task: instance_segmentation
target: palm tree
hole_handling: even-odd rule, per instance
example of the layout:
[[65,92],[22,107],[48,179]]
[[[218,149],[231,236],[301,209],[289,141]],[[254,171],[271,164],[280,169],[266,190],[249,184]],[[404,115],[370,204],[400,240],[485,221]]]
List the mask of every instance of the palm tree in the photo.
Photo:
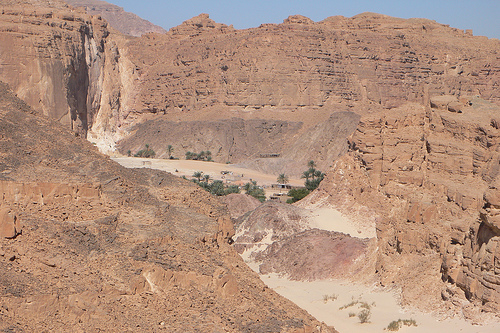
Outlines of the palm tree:
[[287,177],[286,174],[282,173],[278,175],[277,182],[280,184],[287,184],[289,181],[288,175]]
[[315,162],[312,160],[311,159],[308,163],[308,167],[311,168],[315,168],[316,166]]
[[278,175],[277,181],[280,185],[280,194],[282,189],[282,188],[281,184],[285,185],[289,182],[289,178],[288,177],[285,173],[282,173]]
[[305,178],[307,182],[309,179],[309,177],[311,177],[311,175],[309,171],[304,171],[301,177],[301,178]]

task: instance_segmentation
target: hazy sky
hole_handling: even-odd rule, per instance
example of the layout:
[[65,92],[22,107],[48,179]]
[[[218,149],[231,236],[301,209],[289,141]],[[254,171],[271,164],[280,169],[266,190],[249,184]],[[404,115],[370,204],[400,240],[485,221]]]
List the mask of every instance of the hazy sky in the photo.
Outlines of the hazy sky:
[[426,18],[461,29],[473,29],[474,35],[481,35],[500,39],[500,0],[380,0],[287,0],[255,0],[251,1],[229,0],[135,0],[107,0],[150,21],[167,29],[178,25],[188,19],[201,13],[208,13],[217,23],[232,24],[238,29],[256,27],[263,23],[280,23],[290,15],[299,14],[306,16],[315,21],[320,21],[329,16],[340,15],[350,17],[360,13],[369,11],[402,18],[410,18],[415,17]]

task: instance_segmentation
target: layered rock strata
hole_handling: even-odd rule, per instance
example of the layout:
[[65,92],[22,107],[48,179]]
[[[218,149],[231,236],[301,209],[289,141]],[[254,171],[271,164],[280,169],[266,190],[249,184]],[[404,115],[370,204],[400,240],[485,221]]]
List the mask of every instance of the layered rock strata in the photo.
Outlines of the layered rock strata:
[[350,140],[351,153],[337,161],[318,191],[308,198],[309,202],[326,198],[353,219],[374,219],[377,225],[377,234],[380,251],[376,271],[383,285],[395,283],[403,286],[403,301],[413,304],[412,297],[432,308],[432,303],[439,309],[439,299],[445,299],[464,308],[467,316],[472,317],[477,313],[474,304],[484,311],[499,313],[500,295],[497,243],[500,235],[496,220],[498,163],[498,106],[478,98],[462,99],[441,96],[434,101],[433,108],[412,104],[376,115],[362,117],[359,127]]

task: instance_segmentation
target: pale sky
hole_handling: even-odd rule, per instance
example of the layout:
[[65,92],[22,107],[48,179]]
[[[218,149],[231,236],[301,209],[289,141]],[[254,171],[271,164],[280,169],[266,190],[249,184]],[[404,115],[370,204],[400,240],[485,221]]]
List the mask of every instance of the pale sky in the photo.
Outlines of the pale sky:
[[472,29],[474,34],[494,38],[500,38],[500,0],[380,0],[285,0],[254,0],[250,1],[232,0],[135,0],[107,0],[166,29],[179,25],[184,21],[201,13],[208,13],[212,19],[219,23],[233,24],[236,29],[243,29],[258,26],[263,23],[281,23],[287,16],[298,14],[306,16],[315,21],[320,21],[330,16],[341,15],[349,17],[365,12],[373,12],[403,18],[426,18],[461,29]]

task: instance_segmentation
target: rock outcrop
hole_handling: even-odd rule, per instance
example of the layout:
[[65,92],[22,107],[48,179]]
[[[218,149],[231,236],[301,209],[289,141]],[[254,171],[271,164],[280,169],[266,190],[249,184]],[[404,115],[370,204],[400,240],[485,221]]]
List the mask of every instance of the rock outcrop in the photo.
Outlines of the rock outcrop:
[[241,216],[235,222],[234,248],[249,262],[256,265],[254,269],[258,270],[262,274],[277,273],[293,280],[315,280],[350,277],[355,276],[358,282],[365,279],[367,273],[372,276],[373,258],[375,240],[366,238],[356,238],[346,234],[325,230],[321,230],[312,226],[310,211],[290,205],[270,201],[263,204]]
[[[169,114],[183,111],[192,113],[212,107],[234,110],[252,110],[259,114],[270,108],[270,112],[308,108],[313,112],[322,108],[336,108],[340,102],[352,105],[356,102],[369,102],[388,108],[399,106],[409,101],[427,103],[430,95],[443,94],[464,95],[479,94],[484,98],[499,102],[500,97],[494,87],[499,75],[497,55],[500,45],[500,41],[479,37],[472,37],[462,31],[428,20],[417,19],[405,20],[366,12],[351,18],[331,17],[315,23],[305,17],[295,16],[278,25],[270,24],[248,30],[233,30],[220,27],[206,16],[197,17],[172,30],[166,35],[151,35],[129,42],[132,61],[140,66],[141,96],[134,108],[143,112],[157,112]],[[145,48],[151,52],[145,58],[142,52]]]
[[63,0],[67,3],[75,7],[81,7],[85,8],[86,12],[91,15],[100,15],[114,28],[124,34],[139,37],[147,33],[166,33],[166,30],[159,26],[155,25],[148,21],[139,17],[133,13],[127,12],[122,8],[104,1],[98,0]]

